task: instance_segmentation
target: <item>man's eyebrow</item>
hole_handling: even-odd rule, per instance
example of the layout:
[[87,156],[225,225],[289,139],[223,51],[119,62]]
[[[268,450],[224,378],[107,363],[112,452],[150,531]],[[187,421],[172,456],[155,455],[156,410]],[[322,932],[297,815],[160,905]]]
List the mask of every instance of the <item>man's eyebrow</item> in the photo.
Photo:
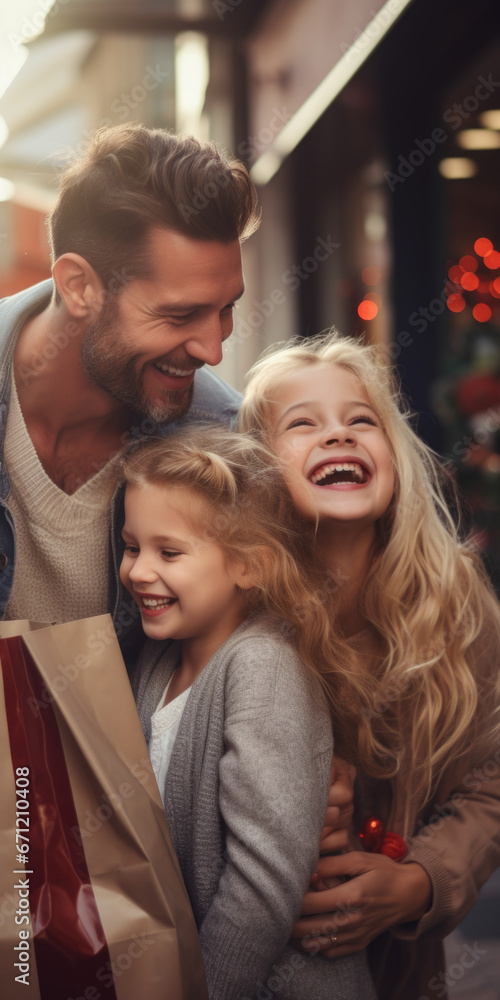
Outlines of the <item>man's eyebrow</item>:
[[[161,304],[156,307],[158,312],[167,314],[180,313],[189,313],[201,309],[209,307],[212,303],[202,302],[188,302],[184,303],[180,302],[175,302],[177,303]],[[240,299],[244,293],[244,287],[227,303],[227,305]]]

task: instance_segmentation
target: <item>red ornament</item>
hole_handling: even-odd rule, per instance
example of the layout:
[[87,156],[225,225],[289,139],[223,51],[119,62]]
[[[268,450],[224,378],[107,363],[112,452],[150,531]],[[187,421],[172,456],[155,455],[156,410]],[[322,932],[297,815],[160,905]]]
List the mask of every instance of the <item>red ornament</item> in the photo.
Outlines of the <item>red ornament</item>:
[[360,829],[359,836],[362,841],[363,845],[367,851],[372,852],[379,853],[385,831],[383,822],[378,817],[369,817],[362,822]]
[[393,832],[387,832],[383,837],[381,845],[378,853],[380,853],[396,861],[398,861],[405,857],[407,853],[407,848],[404,838]]

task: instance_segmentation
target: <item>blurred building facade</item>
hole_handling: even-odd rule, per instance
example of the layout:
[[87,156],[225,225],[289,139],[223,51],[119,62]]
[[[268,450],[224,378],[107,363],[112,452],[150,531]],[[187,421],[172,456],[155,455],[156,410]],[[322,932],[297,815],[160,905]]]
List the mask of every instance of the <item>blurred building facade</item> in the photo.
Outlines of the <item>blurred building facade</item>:
[[246,291],[220,373],[239,389],[250,366],[265,346],[295,334],[309,335],[333,325],[386,346],[389,356],[398,364],[423,436],[450,459],[473,504],[478,537],[497,583],[500,579],[500,209],[500,7],[497,0],[476,0],[474,8],[448,0],[354,0],[348,5],[332,0],[57,0],[47,15],[41,35],[24,27],[30,57],[0,102],[10,132],[0,152],[0,174],[16,186],[11,200],[0,203],[0,292],[5,295],[49,273],[43,216],[56,195],[58,171],[78,153],[96,127],[128,121],[187,131],[215,140],[250,165],[264,208],[261,228],[244,247]]

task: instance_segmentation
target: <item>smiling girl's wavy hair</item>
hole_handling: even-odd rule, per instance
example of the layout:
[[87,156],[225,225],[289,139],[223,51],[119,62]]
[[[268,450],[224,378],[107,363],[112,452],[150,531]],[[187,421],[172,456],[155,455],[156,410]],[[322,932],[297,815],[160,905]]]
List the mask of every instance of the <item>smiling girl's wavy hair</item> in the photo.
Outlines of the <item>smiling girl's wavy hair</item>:
[[331,585],[330,575],[317,566],[312,556],[313,531],[296,513],[279,461],[264,445],[247,436],[226,430],[217,425],[191,425],[161,439],[146,439],[125,456],[122,467],[125,484],[132,486],[184,487],[194,491],[203,502],[203,524],[186,509],[186,517],[192,516],[198,544],[214,542],[223,550],[229,560],[240,561],[247,567],[253,587],[241,593],[248,601],[248,611],[260,607],[278,617],[283,624],[283,634],[292,639],[305,665],[322,681],[328,663],[329,621],[325,598]]
[[498,715],[489,725],[484,707],[495,683],[493,665],[499,660],[500,612],[482,564],[469,542],[463,541],[448,504],[450,496],[456,509],[452,475],[412,429],[408,408],[402,398],[395,372],[386,364],[379,349],[331,331],[306,341],[288,342],[270,349],[252,368],[240,415],[240,428],[271,448],[273,443],[273,402],[276,392],[305,367],[337,365],[358,377],[381,424],[392,456],[395,478],[394,496],[387,511],[379,521],[371,565],[361,595],[360,613],[377,629],[382,653],[366,671],[344,635],[332,594],[329,680],[337,746],[370,776],[392,779],[393,793],[403,807],[407,825],[411,807],[421,808],[431,797],[447,764],[469,751],[475,740],[488,750],[498,735]]

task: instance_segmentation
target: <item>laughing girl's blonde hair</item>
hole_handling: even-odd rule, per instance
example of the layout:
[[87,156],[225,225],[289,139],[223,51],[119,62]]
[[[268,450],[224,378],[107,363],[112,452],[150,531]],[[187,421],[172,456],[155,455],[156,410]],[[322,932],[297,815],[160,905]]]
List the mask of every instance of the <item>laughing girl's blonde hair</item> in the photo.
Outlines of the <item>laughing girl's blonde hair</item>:
[[394,795],[403,805],[407,819],[414,804],[421,808],[434,792],[447,763],[469,751],[473,742],[483,740],[486,751],[498,730],[498,718],[488,727],[477,705],[484,697],[500,646],[500,612],[480,560],[468,542],[462,541],[447,502],[454,482],[437,457],[415,434],[393,370],[386,365],[378,349],[332,332],[309,340],[276,346],[252,367],[240,415],[240,428],[273,448],[273,401],[276,392],[292,376],[308,366],[338,365],[358,377],[383,427],[394,465],[395,489],[390,506],[377,524],[377,538],[371,564],[361,595],[360,611],[378,633],[382,654],[365,670],[342,631],[342,621],[336,616],[335,593],[331,597],[330,690],[338,746],[371,777],[392,779]]

